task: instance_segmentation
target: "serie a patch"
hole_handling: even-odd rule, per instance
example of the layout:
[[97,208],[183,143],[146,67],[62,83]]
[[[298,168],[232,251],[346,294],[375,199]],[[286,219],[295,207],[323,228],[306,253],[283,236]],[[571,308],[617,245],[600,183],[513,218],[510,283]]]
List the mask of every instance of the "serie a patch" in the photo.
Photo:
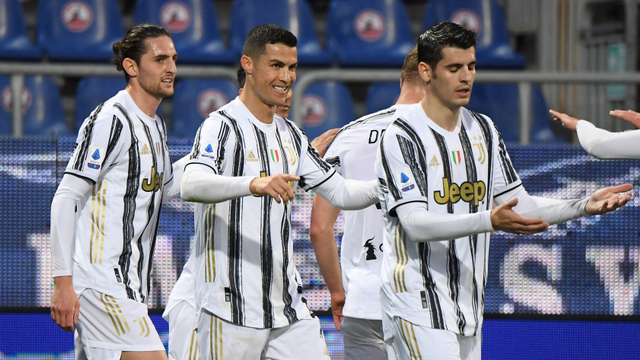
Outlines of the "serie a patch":
[[94,169],[100,169],[103,160],[104,154],[105,154],[104,149],[101,148],[96,146],[92,146],[90,149],[89,153],[91,154],[88,160],[87,165],[89,168]]
[[201,156],[204,157],[212,159],[215,159],[215,152],[214,148],[211,144],[207,144],[207,145],[201,152]]
[[412,174],[411,173],[405,170],[398,173],[397,177],[398,177],[400,184],[401,189],[404,193],[405,192],[409,191],[415,188],[415,183],[408,174]]

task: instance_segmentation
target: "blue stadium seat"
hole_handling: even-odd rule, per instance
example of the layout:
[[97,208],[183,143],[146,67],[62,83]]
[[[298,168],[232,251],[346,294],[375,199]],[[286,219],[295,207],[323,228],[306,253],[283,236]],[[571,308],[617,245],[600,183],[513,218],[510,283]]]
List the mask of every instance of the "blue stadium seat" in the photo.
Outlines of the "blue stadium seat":
[[117,2],[113,1],[93,0],[48,0],[39,2],[38,17],[38,42],[45,50],[50,60],[59,61],[88,61],[103,62],[110,61],[113,57],[112,44],[122,39],[123,34],[122,16]]
[[[470,104],[466,108],[486,115],[490,117],[496,125],[504,141],[509,142],[517,142],[520,140],[519,129],[520,122],[519,103],[519,92],[517,84],[508,84],[476,83],[473,87]],[[551,127],[546,103],[540,87],[535,84],[532,88],[532,105],[530,143],[561,143],[565,142],[562,138],[555,135]]]
[[302,117],[303,129],[307,135],[310,141],[323,133],[327,130],[334,128],[339,128],[356,119],[351,94],[347,86],[341,82],[315,82],[308,87],[305,91],[302,103]]
[[333,0],[330,5],[327,28],[328,48],[342,66],[388,66],[401,67],[409,51],[416,45],[411,32],[409,18],[404,4],[399,0]]
[[394,82],[388,82],[372,83],[367,90],[366,101],[366,112],[369,114],[388,108],[396,103],[401,91],[399,81]]
[[298,60],[301,65],[323,66],[331,64],[331,55],[322,48],[317,39],[311,8],[306,0],[236,0],[233,5],[231,25],[231,46],[239,55],[244,45],[245,39],[250,30],[259,24],[276,24],[291,31],[298,38]]
[[[21,98],[23,113],[23,131],[24,135],[50,135],[54,134],[60,136],[72,135],[67,126],[65,118],[61,99],[57,85],[49,77],[37,76],[30,76],[25,77],[24,88]],[[10,81],[10,77],[6,76],[0,76],[0,87],[2,94],[2,109],[0,112],[0,124],[2,124],[3,132],[6,124],[12,124],[12,98]]]
[[15,60],[40,60],[42,53],[40,47],[32,44],[28,38],[21,5],[19,0],[4,0],[0,2],[0,21],[3,25],[0,26],[0,59]]
[[215,111],[235,98],[238,94],[238,85],[230,80],[226,79],[182,79],[177,83],[173,100],[173,113],[171,130],[169,132],[170,136],[182,137],[192,139],[194,138],[198,129],[202,122],[211,112]]
[[[478,41],[476,49],[476,55],[478,67],[487,68],[514,69],[522,69],[525,65],[524,57],[520,54],[515,53],[510,45],[504,12],[498,3],[494,0],[430,0],[426,6],[423,25],[424,30],[437,23],[444,21],[449,21],[460,24],[466,28],[478,32]],[[483,4],[485,1],[489,1],[490,5],[485,13]]]
[[74,120],[75,131],[77,131],[83,122],[97,106],[115,95],[121,90],[125,89],[126,83],[124,76],[119,76],[115,77],[87,77],[83,78],[79,81],[76,93],[76,102]]
[[218,27],[215,7],[211,0],[137,0],[134,17],[136,24],[145,23],[151,23],[165,27],[170,32],[178,53],[179,62],[187,63],[219,63],[230,64],[236,62],[238,57],[234,52],[227,49],[222,41]]

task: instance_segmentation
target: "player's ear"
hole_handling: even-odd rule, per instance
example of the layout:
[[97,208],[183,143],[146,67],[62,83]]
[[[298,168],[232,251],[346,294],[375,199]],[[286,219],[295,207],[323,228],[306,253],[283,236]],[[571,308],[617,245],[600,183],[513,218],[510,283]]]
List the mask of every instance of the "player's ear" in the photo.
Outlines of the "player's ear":
[[432,72],[431,68],[428,64],[424,62],[420,62],[418,66],[419,75],[427,85],[430,81],[432,77]]
[[130,77],[136,77],[138,73],[138,66],[134,59],[129,58],[125,58],[123,61],[123,68],[127,73]]
[[242,66],[247,75],[247,76],[252,75],[253,69],[253,64],[254,66],[253,60],[250,56],[246,55],[243,55],[240,60]]

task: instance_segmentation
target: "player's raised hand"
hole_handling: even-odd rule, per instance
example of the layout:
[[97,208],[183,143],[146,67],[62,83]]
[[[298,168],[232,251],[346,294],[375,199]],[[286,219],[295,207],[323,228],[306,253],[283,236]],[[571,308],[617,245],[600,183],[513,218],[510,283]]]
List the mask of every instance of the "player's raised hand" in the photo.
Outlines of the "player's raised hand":
[[491,222],[494,229],[516,234],[532,234],[548,230],[549,224],[541,219],[528,218],[520,215],[511,209],[516,206],[518,202],[517,197],[507,202],[496,207],[491,213]]
[[51,301],[51,317],[57,325],[66,331],[73,333],[74,331],[74,325],[77,325],[79,314],[80,303],[73,287],[71,276],[54,277],[54,288]]
[[320,157],[324,157],[326,150],[333,140],[335,136],[340,129],[338,128],[327,130],[327,131],[317,137],[311,142],[311,146],[315,148],[319,152]]
[[640,113],[630,110],[612,110],[614,111],[610,111],[610,115],[617,118],[627,121],[632,124],[638,128],[640,128]]
[[298,181],[300,177],[290,174],[279,174],[271,176],[254,178],[250,183],[250,190],[253,195],[270,195],[278,203],[282,202],[286,204],[294,199],[295,190],[293,187],[293,181]]
[[576,127],[579,120],[579,119],[576,118],[560,112],[553,110],[549,110],[550,114],[553,116],[553,120],[557,122],[561,122],[563,127],[573,131],[576,131]]
[[631,198],[632,184],[627,183],[619,186],[603,188],[595,192],[590,198],[586,205],[586,212],[591,215],[601,214],[615,210],[620,207],[624,206]]

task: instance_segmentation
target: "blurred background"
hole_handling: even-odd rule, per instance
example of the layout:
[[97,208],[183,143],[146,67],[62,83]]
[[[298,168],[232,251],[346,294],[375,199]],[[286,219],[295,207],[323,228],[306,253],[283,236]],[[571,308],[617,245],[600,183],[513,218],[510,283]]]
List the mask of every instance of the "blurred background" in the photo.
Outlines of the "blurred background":
[[[574,134],[552,123],[547,112],[551,108],[585,119],[613,132],[632,128],[628,123],[608,117],[609,109],[638,109],[638,0],[128,0],[0,0],[0,189],[0,338],[0,359],[32,359],[73,358],[72,336],[57,328],[47,315],[51,292],[49,233],[50,202],[72,152],[78,127],[93,109],[125,86],[124,76],[108,63],[112,57],[111,45],[136,23],[151,22],[169,29],[179,54],[175,96],[163,100],[159,112],[168,125],[170,151],[175,161],[189,151],[199,123],[208,115],[237,96],[236,72],[245,36],[256,24],[277,23],[298,36],[299,67],[291,116],[312,139],[329,128],[340,127],[362,115],[393,105],[399,93],[400,67],[419,34],[438,21],[450,20],[478,32],[477,60],[478,76],[468,108],[489,115],[498,127],[528,191],[535,195],[562,198],[583,197],[600,187],[629,182],[640,186],[640,161],[597,161],[578,147]],[[516,237],[498,232],[492,239],[483,344],[484,359],[640,359],[640,204],[637,189],[631,202],[616,214],[579,220],[556,226],[544,234]],[[187,258],[193,234],[193,206],[177,198],[164,205],[157,243],[150,306],[154,322],[166,342],[167,326],[159,315]],[[311,196],[298,192],[293,215],[295,258],[311,309],[327,316],[329,298],[308,238]],[[322,318],[332,358],[341,359],[342,340],[329,318]],[[334,228],[338,239],[342,236],[342,217]]]

